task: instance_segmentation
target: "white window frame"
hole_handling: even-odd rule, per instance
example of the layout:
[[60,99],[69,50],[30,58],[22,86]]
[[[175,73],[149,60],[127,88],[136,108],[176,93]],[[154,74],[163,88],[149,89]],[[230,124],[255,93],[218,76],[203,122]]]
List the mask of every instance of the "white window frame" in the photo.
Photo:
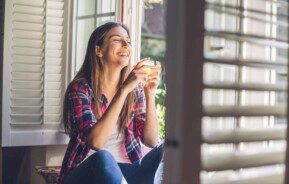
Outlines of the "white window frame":
[[[72,0],[71,12],[71,26],[72,30],[71,35],[71,44],[70,42],[71,47],[69,53],[71,60],[69,69],[70,71],[69,80],[67,81],[71,81],[75,75],[76,73],[76,45],[77,27],[76,19],[77,15],[77,0]],[[122,22],[122,14],[123,4],[123,0],[115,0],[115,12],[114,14],[116,23],[117,22]],[[95,0],[96,2],[98,1],[96,0]]]
[[131,37],[132,47],[131,63],[134,64],[138,61],[140,60],[141,44],[141,26],[142,14],[142,10],[143,4],[144,6],[143,0],[123,0],[123,24],[124,24],[129,28]]

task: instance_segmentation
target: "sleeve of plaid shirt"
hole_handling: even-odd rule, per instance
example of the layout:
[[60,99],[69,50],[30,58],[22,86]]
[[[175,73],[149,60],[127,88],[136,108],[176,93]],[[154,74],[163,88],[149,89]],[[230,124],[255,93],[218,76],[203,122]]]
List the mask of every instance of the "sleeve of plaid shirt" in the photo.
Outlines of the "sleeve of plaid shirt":
[[134,110],[135,114],[134,122],[136,126],[136,136],[139,137],[142,142],[143,142],[143,132],[146,119],[146,100],[143,87],[142,85],[138,85],[135,92],[136,97]]
[[81,90],[77,89],[79,90],[71,90],[69,93],[69,98],[71,102],[71,107],[73,118],[75,121],[76,125],[72,125],[78,129],[79,133],[83,133],[84,136],[86,136],[90,133],[91,129],[97,122],[97,120],[94,115],[92,110],[91,103],[87,94]]

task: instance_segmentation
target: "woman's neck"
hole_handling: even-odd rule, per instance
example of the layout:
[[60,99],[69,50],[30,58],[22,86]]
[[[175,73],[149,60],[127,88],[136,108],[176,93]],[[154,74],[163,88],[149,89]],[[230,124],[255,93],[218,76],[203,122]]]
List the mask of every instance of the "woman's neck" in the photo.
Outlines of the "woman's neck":
[[104,90],[107,95],[109,95],[113,94],[117,91],[118,85],[120,79],[120,75],[121,69],[112,67],[109,67],[105,65],[103,65],[103,69],[101,81],[102,90]]

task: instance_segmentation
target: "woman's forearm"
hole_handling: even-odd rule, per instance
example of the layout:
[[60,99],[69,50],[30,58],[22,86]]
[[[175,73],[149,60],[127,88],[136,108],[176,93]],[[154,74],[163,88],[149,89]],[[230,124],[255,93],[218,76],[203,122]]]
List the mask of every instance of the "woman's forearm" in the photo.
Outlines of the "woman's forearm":
[[103,148],[105,144],[108,140],[112,133],[117,123],[117,121],[126,98],[128,94],[128,93],[125,89],[121,88],[119,88],[119,89],[113,98],[109,106],[103,115],[98,121],[98,122],[93,128],[91,132],[88,137],[88,140],[91,145],[95,150],[99,150]]
[[159,134],[159,129],[158,124],[156,111],[155,94],[153,93],[151,94],[146,94],[146,119],[145,126],[143,131],[144,143],[146,146],[153,147],[157,146],[158,142]]

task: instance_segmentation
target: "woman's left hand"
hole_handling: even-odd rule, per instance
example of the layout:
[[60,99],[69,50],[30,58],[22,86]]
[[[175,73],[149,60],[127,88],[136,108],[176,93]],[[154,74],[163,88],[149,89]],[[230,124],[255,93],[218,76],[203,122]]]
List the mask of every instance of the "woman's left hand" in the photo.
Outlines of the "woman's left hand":
[[159,86],[160,82],[161,67],[161,63],[158,61],[157,60],[156,65],[157,66],[151,67],[152,72],[150,73],[153,73],[149,75],[145,85],[144,88],[146,94],[151,94],[155,95],[157,87]]

